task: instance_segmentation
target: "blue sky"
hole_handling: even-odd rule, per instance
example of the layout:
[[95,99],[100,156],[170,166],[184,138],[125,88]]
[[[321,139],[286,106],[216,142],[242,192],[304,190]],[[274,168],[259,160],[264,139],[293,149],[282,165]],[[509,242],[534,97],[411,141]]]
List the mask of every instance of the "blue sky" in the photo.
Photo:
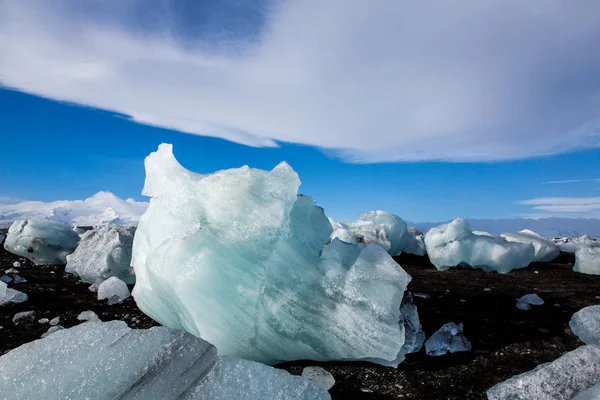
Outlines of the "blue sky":
[[163,142],[173,143],[175,155],[185,167],[200,173],[244,165],[267,169],[286,159],[300,175],[302,192],[312,196],[336,219],[349,220],[366,210],[383,209],[413,221],[438,221],[460,216],[475,218],[502,218],[520,216],[600,217],[600,31],[600,5],[551,2],[534,6],[514,1],[447,7],[433,1],[413,2],[357,1],[350,6],[338,1],[251,1],[195,2],[182,0],[64,1],[59,9],[42,0],[7,1],[0,3],[0,105],[1,152],[0,197],[37,200],[82,199],[104,189],[123,197],[142,199],[143,158]]

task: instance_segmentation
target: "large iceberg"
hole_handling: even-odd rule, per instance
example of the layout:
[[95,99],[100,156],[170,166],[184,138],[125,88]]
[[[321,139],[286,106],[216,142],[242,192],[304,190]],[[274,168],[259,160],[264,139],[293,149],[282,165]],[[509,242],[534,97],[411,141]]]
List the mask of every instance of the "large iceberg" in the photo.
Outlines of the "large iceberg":
[[268,399],[329,399],[329,393],[305,379],[258,363],[227,357],[218,357],[216,349],[210,344],[184,332],[171,330],[164,327],[156,327],[146,330],[132,330],[123,321],[87,322],[69,329],[58,330],[45,338],[22,345],[0,357],[0,394],[10,394],[10,400],[43,399],[178,399],[245,400]]
[[570,320],[569,325],[572,331],[580,340],[586,344],[591,344],[600,345],[600,305],[595,305],[586,307],[575,313]]
[[127,227],[103,225],[95,228],[84,233],[75,252],[68,256],[65,271],[79,276],[83,282],[92,283],[102,281],[114,276],[130,284],[135,283],[135,275],[131,263],[131,256],[135,227]]
[[587,274],[600,275],[600,241],[593,240],[586,236],[584,236],[578,240],[576,247],[575,254],[576,261],[573,269],[574,271]]
[[402,360],[404,333],[400,305],[410,277],[382,248],[374,244],[348,244],[336,239],[329,243],[332,227],[322,208],[315,206],[313,198],[296,194],[300,183],[298,176],[288,164],[282,163],[269,172],[245,167],[201,175],[186,170],[174,158],[171,145],[161,144],[158,151],[146,157],[146,180],[143,193],[152,197],[147,212],[141,217],[134,241],[132,263],[137,277],[133,295],[140,309],[165,326],[185,330],[216,345],[220,353],[270,363],[301,359],[327,360],[368,359],[388,365],[395,365]]
[[68,225],[59,222],[46,220],[24,220],[14,222],[9,229],[4,245],[5,249],[14,254],[27,258],[32,261],[37,265],[48,264],[66,264],[66,257],[76,249],[79,241],[79,235]]
[[501,237],[488,236],[487,234],[474,234],[468,222],[462,218],[458,218],[453,221],[430,229],[425,236],[425,243],[428,255],[431,261],[438,270],[444,270],[461,265],[501,273],[506,273],[512,270],[526,267],[532,262],[534,255],[534,246],[529,243],[510,242]]
[[110,192],[101,191],[91,197],[84,200],[61,200],[52,202],[28,201],[10,204],[0,204],[0,228],[9,226],[16,220],[52,220],[78,226],[93,226],[105,224],[113,224],[129,226],[135,225],[148,206],[147,202],[137,202],[132,199],[122,200]]
[[570,400],[577,394],[600,382],[600,347],[593,345],[586,345],[564,354],[553,362],[543,364],[530,371],[513,377],[492,387],[487,392],[488,400]]
[[514,233],[504,233],[500,235],[510,242],[531,243],[534,248],[534,262],[549,262],[555,259],[560,253],[558,246],[552,241],[543,237],[532,231],[527,229]]

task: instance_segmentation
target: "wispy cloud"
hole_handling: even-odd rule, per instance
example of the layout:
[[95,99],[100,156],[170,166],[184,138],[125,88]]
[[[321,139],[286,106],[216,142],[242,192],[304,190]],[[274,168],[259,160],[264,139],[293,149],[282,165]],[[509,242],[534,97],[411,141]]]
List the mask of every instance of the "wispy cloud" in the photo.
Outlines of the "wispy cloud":
[[550,181],[542,182],[542,184],[566,184],[570,183],[589,182],[600,182],[600,179],[574,179],[570,180],[562,180]]
[[[535,2],[493,0],[474,4],[435,1],[339,0],[269,1],[265,21],[255,36],[217,41],[222,32],[208,32],[198,38],[186,31],[186,11],[173,0],[147,0],[97,1],[61,0],[58,4],[44,0],[0,1],[0,84],[38,95],[119,112],[131,116],[135,121],[201,135],[214,136],[253,146],[275,146],[278,141],[317,145],[353,162],[444,160],[459,161],[505,160],[561,153],[583,148],[600,147],[600,51],[600,2],[570,2],[558,0]],[[140,17],[149,15],[159,29],[140,29]],[[165,12],[150,13],[158,3],[174,5]]]
[[517,204],[528,205],[532,206],[534,213],[527,215],[531,217],[566,216],[564,215],[579,217],[591,217],[596,218],[600,217],[600,197],[575,198],[561,197],[545,197],[518,201]]

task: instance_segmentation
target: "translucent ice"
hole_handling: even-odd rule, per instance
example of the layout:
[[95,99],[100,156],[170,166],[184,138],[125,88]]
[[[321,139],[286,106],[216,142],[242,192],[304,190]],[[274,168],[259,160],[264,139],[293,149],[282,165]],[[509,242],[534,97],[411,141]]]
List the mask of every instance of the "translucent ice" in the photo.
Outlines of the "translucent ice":
[[127,283],[135,283],[135,277],[131,263],[131,252],[135,230],[135,227],[125,227],[102,225],[84,233],[78,246],[74,253],[68,256],[65,271],[79,276],[85,283],[93,283],[99,280],[105,280],[113,276],[117,277]]
[[12,303],[19,303],[24,302],[28,300],[28,296],[24,293],[7,287],[6,283],[0,281],[0,305]]
[[430,229],[425,236],[425,243],[428,255],[431,261],[438,270],[446,270],[459,265],[482,269],[486,271],[495,271],[499,273],[506,273],[514,269],[523,268],[530,264],[533,259],[534,253],[533,245],[514,242],[509,242],[501,237],[493,237],[485,235],[477,235],[472,232],[469,224],[464,218],[458,218],[451,222]]
[[378,210],[376,211],[371,211],[361,214],[355,222],[348,224],[353,233],[359,237],[366,243],[374,243],[382,247],[391,255],[399,255],[404,249],[410,245],[414,245],[414,237],[408,232],[407,225],[400,217],[391,213],[384,211]]
[[414,227],[409,227],[408,230],[411,236],[411,238],[406,246],[403,250],[403,252],[420,256],[424,256],[426,253],[426,247],[424,241],[424,235],[421,233],[416,231]]
[[530,309],[532,304],[533,305],[543,305],[544,301],[541,297],[536,294],[527,294],[518,299],[517,300],[516,307],[521,310],[525,311]]
[[413,297],[411,293],[407,292],[404,297],[401,306],[401,313],[403,320],[403,324],[405,332],[405,339],[403,347],[403,352],[406,354],[419,352],[425,340],[425,335],[421,327],[417,308],[413,301]]
[[574,271],[587,274],[600,275],[600,242],[593,240],[586,236],[579,240],[576,246],[575,255],[576,261],[573,269]]
[[214,343],[221,353],[269,363],[300,359],[331,360],[368,358],[383,363],[395,363],[404,345],[404,328],[401,323],[400,307],[402,298],[410,277],[382,248],[374,244],[347,244],[336,238],[329,243],[332,227],[323,210],[308,196],[297,196],[299,178],[289,165],[282,163],[269,172],[246,167],[221,171],[208,175],[198,175],[184,169],[174,158],[171,146],[163,144],[146,159],[146,181],[143,193],[152,197],[148,211],[141,217],[134,241],[132,262],[137,277],[133,295],[140,309],[163,325],[184,330]]
[[130,296],[130,292],[125,282],[116,277],[111,277],[101,283],[98,288],[97,295],[98,300],[109,299],[108,304],[111,305],[118,303],[126,299]]
[[600,345],[600,305],[586,307],[575,313],[570,320],[569,325],[574,334],[578,336],[580,340],[586,344],[591,344]]
[[600,347],[592,345],[586,345],[564,354],[553,362],[542,364],[530,371],[513,377],[492,387],[487,392],[488,400],[570,400],[578,393],[591,387],[600,381]]
[[583,391],[578,394],[571,400],[599,400],[600,398],[600,383],[599,383]]
[[53,325],[43,334],[42,334],[41,338],[44,338],[49,336],[65,328],[60,325]]
[[456,325],[453,321],[444,325],[429,338],[425,343],[425,347],[427,355],[434,356],[440,356],[449,352],[451,353],[471,350],[471,344],[462,333],[463,331],[463,323]]
[[4,246],[6,250],[12,253],[29,259],[37,265],[46,264],[65,264],[67,255],[71,254],[77,246],[79,241],[79,236],[74,232],[70,226],[59,222],[43,220],[21,220],[13,223],[9,229]]
[[58,399],[157,399],[210,400],[297,399],[329,399],[328,393],[305,379],[261,364],[227,357],[217,357],[215,348],[208,343],[183,332],[157,327],[146,330],[132,330],[122,321],[104,322],[86,322],[72,328],[58,331],[42,339],[25,344],[0,357],[0,394],[10,393],[10,398],[16,400],[44,398],[49,400]]
[[83,321],[100,321],[98,315],[94,312],[90,310],[86,311],[84,311],[80,313],[77,317],[78,320]]
[[530,243],[534,246],[534,262],[549,262],[555,259],[560,253],[558,246],[552,241],[545,238],[530,230],[526,229],[516,233],[503,233],[501,236],[511,242]]

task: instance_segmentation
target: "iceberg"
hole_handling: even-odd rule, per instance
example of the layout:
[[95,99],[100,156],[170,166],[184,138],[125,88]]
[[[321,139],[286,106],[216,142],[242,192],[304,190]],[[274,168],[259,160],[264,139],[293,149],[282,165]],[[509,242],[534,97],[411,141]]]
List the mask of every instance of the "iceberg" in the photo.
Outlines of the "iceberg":
[[31,342],[12,350],[0,357],[0,393],[10,393],[10,398],[16,400],[43,398],[48,400],[69,398],[74,399],[182,399],[241,400],[264,399],[330,399],[329,394],[306,379],[260,364],[228,357],[219,357],[214,347],[208,343],[183,332],[162,327],[140,330],[131,329],[122,321],[105,322],[86,322],[69,329],[61,329],[42,339]]
[[9,204],[0,204],[0,228],[10,226],[15,220],[51,220],[61,222],[73,226],[94,226],[107,224],[123,225],[127,226],[136,225],[139,219],[149,204],[145,202],[137,202],[132,199],[122,200],[110,192],[101,191],[91,197],[84,200],[62,200],[51,202],[31,201]]
[[133,297],[142,311],[165,326],[186,331],[213,343],[222,355],[231,355],[269,364],[298,359],[329,360],[367,359],[387,365],[398,365],[405,337],[400,308],[404,292],[411,278],[382,248],[374,244],[349,244],[330,237],[333,229],[322,208],[316,206],[312,198],[298,194],[299,177],[287,163],[281,163],[269,172],[245,167],[201,175],[186,170],[174,158],[171,145],[163,144],[145,159],[146,179],[143,194],[151,196],[150,205],[140,220],[134,239],[132,261],[136,276]]
[[56,221],[40,220],[24,220],[20,221],[15,221],[10,227],[3,247],[8,251],[19,256],[27,258],[37,265],[48,264],[66,264],[66,256],[72,253],[77,247],[79,240],[79,236],[74,232],[70,226]]
[[600,381],[600,347],[593,345],[586,345],[564,354],[553,362],[542,364],[530,371],[513,377],[492,387],[487,392],[488,400],[569,400],[582,391],[588,389]]
[[485,271],[494,271],[500,273],[506,273],[512,270],[526,267],[532,262],[534,255],[533,245],[529,243],[510,242],[501,237],[495,237],[474,234],[468,222],[462,218],[458,218],[453,221],[430,229],[425,236],[425,243],[428,255],[433,265],[439,270],[444,270],[461,265],[473,268],[479,268]]
[[575,255],[576,260],[573,269],[574,271],[587,274],[600,275],[600,242],[589,238],[587,236],[580,238],[576,246]]
[[135,277],[131,262],[131,256],[135,227],[127,227],[103,225],[95,228],[84,233],[76,250],[66,257],[67,263],[65,271],[79,276],[83,282],[92,284],[98,281],[103,281],[114,276],[129,284],[135,283]]
[[569,326],[574,334],[585,344],[591,344],[600,345],[600,305],[595,305],[586,307],[575,313],[572,317],[569,323]]
[[545,238],[530,230],[525,229],[515,233],[504,233],[500,235],[510,242],[531,243],[534,248],[534,262],[549,262],[555,259],[560,253],[558,246],[552,241]]
[[466,351],[470,351],[472,347],[470,342],[463,334],[463,324],[461,323],[457,325],[453,321],[444,325],[429,338],[425,343],[426,354],[430,356],[440,356],[449,352],[452,353]]
[[97,296],[98,300],[108,299],[108,305],[113,305],[121,302],[131,296],[128,286],[123,281],[116,277],[111,277],[101,283],[98,287]]

